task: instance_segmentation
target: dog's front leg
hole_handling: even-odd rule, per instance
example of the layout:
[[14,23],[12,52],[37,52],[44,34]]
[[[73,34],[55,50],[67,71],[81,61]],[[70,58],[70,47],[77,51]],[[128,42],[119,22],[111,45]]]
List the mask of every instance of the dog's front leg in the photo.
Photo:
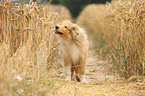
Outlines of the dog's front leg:
[[65,76],[65,80],[67,80],[71,81],[71,66],[69,64],[68,66],[64,66]]
[[85,75],[85,67],[86,59],[80,58],[80,63],[79,61],[80,65],[79,63],[80,67],[78,68],[80,68],[80,72],[79,73],[80,77],[80,81],[83,83],[90,83],[86,80]]
[[64,58],[64,70],[65,76],[65,80],[67,80],[71,81],[71,63],[66,59],[68,58]]

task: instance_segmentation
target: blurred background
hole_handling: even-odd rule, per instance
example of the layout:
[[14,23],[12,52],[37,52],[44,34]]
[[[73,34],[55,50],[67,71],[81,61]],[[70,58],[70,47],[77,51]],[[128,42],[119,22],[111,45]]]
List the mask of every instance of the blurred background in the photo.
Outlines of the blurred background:
[[[51,0],[53,1],[50,0],[33,0],[33,2],[38,2],[44,4],[46,4],[50,1],[51,1],[51,4],[63,5],[69,9],[73,18],[76,18],[82,10],[86,5],[94,3],[99,4],[105,4],[107,2],[111,2],[111,0]],[[12,2],[16,2],[20,3],[24,2],[25,4],[29,3],[30,0],[11,0]]]

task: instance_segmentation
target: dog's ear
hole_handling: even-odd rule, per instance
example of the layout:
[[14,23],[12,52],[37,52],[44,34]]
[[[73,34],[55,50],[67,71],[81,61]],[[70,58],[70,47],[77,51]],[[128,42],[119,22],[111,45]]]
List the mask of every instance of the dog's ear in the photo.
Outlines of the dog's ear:
[[76,39],[77,35],[79,35],[79,29],[77,25],[75,24],[74,24],[71,31],[71,35],[72,39]]

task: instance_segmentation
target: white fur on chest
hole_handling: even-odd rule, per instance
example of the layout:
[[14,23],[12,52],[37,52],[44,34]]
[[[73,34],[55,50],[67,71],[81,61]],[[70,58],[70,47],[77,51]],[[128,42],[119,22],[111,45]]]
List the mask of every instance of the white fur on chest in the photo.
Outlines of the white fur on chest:
[[75,42],[73,45],[73,43],[71,44],[67,44],[63,46],[63,52],[64,56],[72,60],[74,63],[78,61],[79,58],[81,53],[80,52],[79,48],[76,44],[75,46]]

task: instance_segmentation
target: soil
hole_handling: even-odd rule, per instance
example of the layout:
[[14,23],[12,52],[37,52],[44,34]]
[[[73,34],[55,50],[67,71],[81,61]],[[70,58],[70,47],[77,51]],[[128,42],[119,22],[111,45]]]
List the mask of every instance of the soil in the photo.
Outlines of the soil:
[[113,81],[121,78],[119,76],[116,72],[116,75],[113,71],[113,68],[110,63],[109,65],[107,60],[106,60],[101,56],[97,55],[97,54],[93,45],[93,43],[91,39],[90,41],[90,46],[89,50],[88,55],[86,66],[86,79],[91,82],[94,81],[92,82],[99,81],[107,81],[107,80],[111,81],[109,80]]

